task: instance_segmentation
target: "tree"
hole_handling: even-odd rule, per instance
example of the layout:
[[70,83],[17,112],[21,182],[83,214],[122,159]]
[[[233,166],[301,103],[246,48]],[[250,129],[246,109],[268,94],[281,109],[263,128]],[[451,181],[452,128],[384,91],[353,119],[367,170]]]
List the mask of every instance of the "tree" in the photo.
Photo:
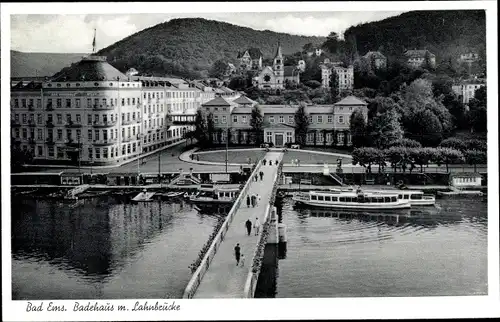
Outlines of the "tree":
[[313,89],[319,88],[321,85],[322,84],[318,81],[314,80],[310,80],[304,83],[307,87],[309,87]]
[[464,159],[463,153],[458,150],[453,149],[449,148],[438,148],[436,149],[437,153],[437,158],[438,164],[443,163],[447,166],[446,167],[447,172],[449,172],[449,164],[452,164],[462,162]]
[[364,147],[362,148],[357,148],[353,150],[352,155],[352,164],[354,165],[359,164],[365,168],[368,173],[371,173],[371,165],[376,164],[379,160],[379,155],[381,154],[380,150],[370,147]]
[[228,69],[228,65],[225,61],[221,60],[218,60],[214,62],[210,70],[209,74],[212,78],[213,77],[221,79],[225,76]]
[[350,128],[352,143],[353,147],[361,147],[366,145],[366,123],[364,115],[360,109],[356,109],[350,116]]
[[303,47],[303,52],[305,52],[312,51],[312,50],[314,47],[315,46],[311,43],[306,43]]
[[413,126],[411,135],[415,139],[419,141],[424,146],[434,146],[438,145],[441,141],[443,137],[443,130],[440,122],[437,116],[429,110],[422,109],[415,112],[412,116],[413,119],[412,124]]
[[294,115],[295,125],[295,131],[298,142],[303,147],[306,143],[307,133],[309,125],[309,119],[308,115],[305,110],[305,105],[304,103],[300,103],[298,108]]
[[34,156],[34,152],[33,151],[28,149],[26,150],[22,150],[18,147],[13,147],[11,151],[11,171],[13,172],[17,172],[22,171],[23,167],[23,165],[33,163]]
[[469,164],[474,166],[474,170],[476,173],[476,168],[477,164],[486,164],[487,162],[487,156],[485,151],[473,150],[466,150],[464,153],[465,161]]
[[334,71],[336,70],[332,69],[329,79],[329,84],[331,96],[335,98],[339,96],[339,87],[338,74]]
[[415,164],[420,165],[420,171],[422,174],[423,170],[423,166],[429,164],[429,162],[435,158],[436,153],[435,148],[423,148],[419,147],[421,148],[412,148],[409,153],[411,158],[414,160]]
[[388,147],[399,146],[409,148],[421,148],[422,146],[420,142],[411,139],[405,138],[403,138],[403,139],[390,142],[389,141]]
[[403,172],[406,168],[406,163],[408,162],[409,156],[409,152],[410,150],[405,147],[404,147],[398,146],[400,147],[392,147],[388,149],[384,150],[384,153],[387,161],[389,161],[394,170],[394,172],[396,172],[397,166],[401,165],[403,169]]
[[439,145],[439,147],[445,148],[449,148],[461,151],[465,151],[467,148],[467,143],[463,140],[459,138],[453,137],[443,140]]
[[195,126],[194,135],[195,139],[199,142],[199,144],[203,145],[208,143],[207,130],[207,123],[205,117],[200,109],[198,109],[195,116]]
[[228,86],[230,89],[237,90],[245,90],[248,86],[247,80],[245,77],[241,76],[237,76],[232,78],[231,79]]
[[387,147],[389,143],[403,138],[403,131],[400,124],[399,119],[400,117],[394,108],[381,113],[377,113],[376,115],[369,123],[370,138],[372,139],[375,146],[381,149]]
[[335,32],[332,31],[327,37],[326,41],[322,44],[322,48],[327,50],[331,53],[336,53],[340,46],[340,44],[339,35]]
[[214,136],[216,133],[215,124],[213,118],[213,114],[211,111],[207,116],[206,120],[207,128],[207,132],[206,130],[207,136],[207,140],[210,145],[214,143]]
[[264,121],[259,105],[255,105],[252,110],[250,123],[254,137],[254,142],[257,144],[261,144],[262,138],[263,121]]

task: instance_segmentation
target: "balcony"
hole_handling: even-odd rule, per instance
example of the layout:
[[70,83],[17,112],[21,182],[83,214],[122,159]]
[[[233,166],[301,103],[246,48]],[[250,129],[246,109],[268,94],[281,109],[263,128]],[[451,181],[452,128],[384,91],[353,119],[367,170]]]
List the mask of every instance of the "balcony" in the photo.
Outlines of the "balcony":
[[117,139],[115,138],[111,139],[109,138],[107,139],[97,140],[93,140],[93,145],[98,146],[103,146],[112,145],[117,143]]
[[141,118],[137,118],[135,121],[135,122],[140,123],[142,122],[142,119]]
[[129,142],[131,141],[136,139],[134,138],[133,140],[133,137],[131,136],[126,136],[128,137],[124,137],[122,140],[122,142]]
[[82,124],[79,122],[74,122],[70,120],[65,123],[65,127],[68,128],[78,128],[82,127]]
[[115,126],[117,122],[114,120],[112,121],[108,120],[106,121],[96,122],[94,121],[92,125],[95,127],[110,127]]
[[52,105],[47,105],[46,107],[46,111],[53,111],[54,109]]
[[97,110],[95,111],[102,110],[114,110],[115,108],[115,106],[111,105],[93,105],[93,110]]
[[12,143],[17,145],[21,143],[22,139],[21,141],[21,138],[17,137],[16,138],[12,138]]
[[19,121],[17,120],[11,120],[11,126],[14,127],[20,127],[21,125]]

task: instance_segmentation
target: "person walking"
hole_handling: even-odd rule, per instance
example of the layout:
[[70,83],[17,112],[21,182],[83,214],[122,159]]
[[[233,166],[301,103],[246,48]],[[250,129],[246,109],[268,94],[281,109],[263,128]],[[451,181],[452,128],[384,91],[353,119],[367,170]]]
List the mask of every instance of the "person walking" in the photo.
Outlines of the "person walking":
[[256,196],[257,200],[255,201],[257,201],[257,205],[260,204],[261,198],[261,197],[258,193]]
[[239,244],[238,242],[234,248],[234,253],[236,261],[236,266],[240,265],[239,264],[241,253],[241,249],[239,245]]
[[254,223],[255,235],[256,237],[259,233],[260,227],[260,222],[257,216],[256,219]]
[[251,200],[250,195],[247,195],[246,200],[247,206],[249,209],[251,202]]
[[263,162],[262,162],[265,167],[266,164],[266,159],[263,159]]
[[256,203],[256,196],[254,195],[252,195],[251,198],[252,207],[255,207]]
[[250,236],[251,232],[252,224],[250,218],[245,222],[245,224],[247,231],[248,236]]
[[242,264],[239,266],[244,267],[245,259],[244,254],[241,254],[240,263]]
[[258,174],[256,174],[254,178],[254,182],[255,180],[257,183],[258,179]]
[[279,165],[277,164],[279,163],[277,159],[276,158],[275,165]]
[[263,175],[264,175],[263,171],[261,171],[259,172],[260,178],[261,182],[263,179]]

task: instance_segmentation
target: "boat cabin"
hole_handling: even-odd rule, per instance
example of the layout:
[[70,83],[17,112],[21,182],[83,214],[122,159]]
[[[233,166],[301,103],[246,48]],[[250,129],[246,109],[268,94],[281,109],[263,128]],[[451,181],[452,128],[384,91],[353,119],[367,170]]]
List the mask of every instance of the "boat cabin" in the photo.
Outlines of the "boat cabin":
[[309,196],[311,201],[337,202],[344,203],[390,203],[398,201],[398,197],[396,194],[392,194],[380,195],[368,193],[349,194],[345,193],[340,194],[325,192],[327,193],[314,192],[310,192]]

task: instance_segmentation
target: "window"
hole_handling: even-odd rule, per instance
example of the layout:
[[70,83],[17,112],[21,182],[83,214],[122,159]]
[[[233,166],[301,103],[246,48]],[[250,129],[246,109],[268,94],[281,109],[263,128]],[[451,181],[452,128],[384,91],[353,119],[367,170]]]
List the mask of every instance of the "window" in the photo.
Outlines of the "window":
[[38,124],[42,124],[43,120],[42,121],[42,116],[43,115],[39,114],[37,116],[37,122]]
[[125,106],[125,98],[122,98],[121,103],[122,106]]
[[108,148],[103,148],[103,158],[107,159],[108,157]]
[[272,142],[272,134],[271,132],[267,132],[266,137],[266,142],[268,143]]
[[71,99],[66,99],[66,108],[71,108]]
[[62,114],[57,114],[57,123],[60,124],[62,123]]
[[326,139],[327,143],[330,143],[334,140],[332,140],[333,138],[332,133],[326,133]]
[[222,122],[224,125],[227,121],[227,117],[226,116],[222,116]]
[[313,121],[312,115],[308,115],[309,123],[312,123]]
[[293,124],[294,122],[294,116],[293,115],[289,115],[288,118],[288,122],[289,124]]
[[95,130],[94,132],[95,138],[95,140],[99,140],[100,138],[100,134],[99,136],[100,132],[99,134],[100,131],[99,130]]
[[317,200],[317,196],[315,195],[311,195],[311,200]]
[[323,124],[323,116],[321,115],[317,115],[317,123],[321,124],[322,122]]
[[27,118],[26,114],[22,114],[22,123],[25,124],[27,123]]
[[57,108],[61,108],[62,106],[62,99],[58,99],[57,98],[56,103]]
[[280,115],[279,118],[279,123],[284,123],[284,116]]
[[343,145],[344,143],[344,134],[345,133],[342,132],[338,133],[337,138],[337,145]]
[[38,146],[38,156],[42,156],[43,154],[43,150],[42,146]]
[[286,135],[286,142],[288,143],[292,143],[292,132],[287,132]]
[[28,129],[24,128],[22,130],[22,135],[23,139],[27,139],[27,130]]
[[345,123],[344,122],[344,116],[340,115],[338,118],[338,122],[341,124]]
[[320,195],[318,195],[318,201],[324,201],[324,196]]
[[67,123],[71,123],[72,119],[71,121],[71,114],[67,114],[66,117],[66,121]]
[[92,131],[90,128],[88,131],[88,140],[91,141],[92,139]]
[[269,121],[272,125],[273,124],[275,123],[274,116],[269,116]]
[[100,148],[96,148],[95,151],[95,155],[96,159],[100,159]]
[[48,149],[48,156],[50,157],[54,157],[54,147],[50,146]]
[[233,117],[233,123],[237,123],[238,121],[238,117],[239,116],[235,115]]
[[130,105],[130,98],[127,98],[127,105]]
[[314,142],[314,132],[309,132],[308,134],[307,132],[306,141],[309,145],[310,144]]
[[37,138],[38,140],[42,140],[43,139],[42,134],[42,129],[38,129],[37,132]]
[[218,116],[216,115],[214,115],[213,118],[215,124],[219,123],[218,122]]
[[328,115],[327,118],[327,123],[333,123],[333,115]]
[[58,129],[57,132],[57,140],[60,140],[58,141],[62,140],[63,133],[62,129]]
[[247,123],[247,117],[248,116],[244,115],[242,117],[242,123]]

